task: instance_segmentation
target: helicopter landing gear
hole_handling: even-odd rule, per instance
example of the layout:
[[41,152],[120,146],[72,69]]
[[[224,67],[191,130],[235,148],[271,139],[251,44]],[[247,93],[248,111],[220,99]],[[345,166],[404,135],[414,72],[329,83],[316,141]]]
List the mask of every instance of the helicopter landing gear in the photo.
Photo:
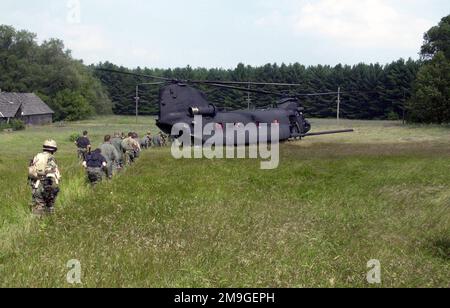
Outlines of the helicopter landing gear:
[[302,136],[302,130],[298,122],[295,118],[291,118],[290,120],[291,122],[290,129],[292,138],[290,140],[294,141],[296,140],[300,140],[302,139],[301,134]]

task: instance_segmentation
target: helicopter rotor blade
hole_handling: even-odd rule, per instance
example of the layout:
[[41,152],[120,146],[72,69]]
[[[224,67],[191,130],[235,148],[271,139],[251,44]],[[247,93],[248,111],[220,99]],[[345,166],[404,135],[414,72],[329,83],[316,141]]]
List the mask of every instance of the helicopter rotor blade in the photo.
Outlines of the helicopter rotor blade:
[[142,83],[138,84],[139,86],[152,85],[162,85],[169,84],[169,82],[154,82],[150,83]]
[[290,83],[283,83],[261,82],[250,82],[228,81],[219,81],[197,80],[185,80],[170,78],[163,77],[151,75],[142,74],[129,72],[111,69],[103,68],[96,68],[95,70],[107,72],[134,76],[167,81],[177,83],[175,82],[188,83],[216,85],[245,85],[268,86],[284,86],[288,87],[290,86],[294,87],[303,86],[302,84]]
[[285,94],[280,92],[274,92],[262,90],[251,89],[239,87],[228,85],[222,84],[206,83],[198,81],[194,82],[191,81],[191,83],[201,84],[214,87],[226,89],[235,90],[243,92],[248,92],[258,94],[270,95],[274,95],[284,97],[289,96]]
[[103,68],[97,68],[94,70],[112,73],[127,75],[139,77],[149,78],[151,79],[160,80],[168,82],[178,82],[178,80],[164,77],[141,74],[123,71],[111,69]]
[[229,81],[210,81],[195,80],[190,82],[199,83],[211,84],[232,85],[243,85],[252,86],[250,85],[259,86],[273,86],[296,87],[305,86],[301,84],[291,83],[282,83],[262,82],[249,82]]
[[289,98],[324,96],[341,94],[341,95],[349,93],[361,93],[357,91],[347,92],[334,92],[314,93],[306,94],[302,93],[288,94],[280,92],[276,92],[233,86],[236,85],[241,85],[274,86],[282,86],[291,87],[304,86],[300,84],[290,83],[277,83],[255,82],[220,81],[187,80],[183,80],[150,75],[145,74],[141,74],[105,68],[96,68],[95,70],[106,72],[140,77],[163,81],[164,82],[154,84],[167,84],[171,83],[194,84],[209,86],[239,91],[249,93],[268,95],[275,95],[280,97]]
[[[240,91],[243,92],[247,92],[259,94],[270,95],[274,95],[286,98],[293,97],[291,98],[306,97],[324,96],[331,95],[338,95],[339,93],[339,92],[332,92],[316,93],[306,94],[302,93],[288,94],[280,92],[276,92],[247,88],[239,87],[223,84],[217,84],[208,82],[198,81],[189,81],[192,83],[202,84],[207,86],[211,86],[221,88]],[[340,94],[344,94],[347,92],[340,92],[341,93]]]
[[339,93],[341,94],[345,94],[346,92],[325,92],[323,93],[319,93],[303,94],[296,94],[296,96],[308,97],[321,96],[334,95],[338,95]]

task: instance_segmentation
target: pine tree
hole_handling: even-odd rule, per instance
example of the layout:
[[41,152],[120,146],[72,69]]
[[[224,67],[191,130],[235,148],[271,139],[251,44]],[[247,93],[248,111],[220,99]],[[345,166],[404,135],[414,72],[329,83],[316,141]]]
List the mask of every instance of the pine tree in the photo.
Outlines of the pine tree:
[[408,104],[408,108],[411,121],[415,122],[438,123],[450,123],[450,15],[441,20],[438,26],[431,28],[424,36],[425,41],[420,53],[425,61],[425,65],[420,69],[414,86],[413,95]]
[[428,64],[422,67],[418,74],[414,90],[414,94],[408,105],[411,120],[415,122],[436,123],[450,123],[450,62],[445,56],[444,52],[438,52]]

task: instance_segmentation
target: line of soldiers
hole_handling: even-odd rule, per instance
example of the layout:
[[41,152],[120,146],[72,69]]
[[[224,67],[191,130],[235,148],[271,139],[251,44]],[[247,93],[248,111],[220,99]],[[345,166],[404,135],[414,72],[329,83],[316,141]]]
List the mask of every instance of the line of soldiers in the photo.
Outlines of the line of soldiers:
[[[109,179],[112,179],[113,175],[118,172],[126,166],[132,164],[139,156],[142,149],[147,149],[153,146],[157,146],[161,147],[166,145],[167,139],[162,132],[158,135],[153,137],[150,131],[143,139],[139,139],[137,133],[131,132],[127,136],[116,132],[112,138],[108,135],[104,137],[104,143],[97,149],[93,150],[86,130],[81,137],[77,139],[76,143],[78,156],[86,170],[89,182],[94,185],[102,181],[105,176]],[[59,187],[62,177],[55,158],[58,148],[56,141],[50,139],[45,141],[43,145],[43,152],[38,154],[30,161],[28,171],[28,180],[32,190],[32,213],[36,216],[42,216],[53,213],[55,202],[59,193]]]
[[[114,175],[125,167],[135,162],[143,148],[136,132],[130,132],[126,138],[124,134],[115,133],[113,137],[107,134],[104,138],[104,143],[98,148],[93,151],[89,140],[87,132],[84,132],[82,137],[79,138],[76,142],[78,149],[78,153],[81,153],[80,158],[82,164],[86,169],[88,181],[94,185],[102,181],[104,177],[111,179]],[[150,131],[143,140],[145,140],[145,148],[149,148],[150,144],[147,140],[152,140]]]

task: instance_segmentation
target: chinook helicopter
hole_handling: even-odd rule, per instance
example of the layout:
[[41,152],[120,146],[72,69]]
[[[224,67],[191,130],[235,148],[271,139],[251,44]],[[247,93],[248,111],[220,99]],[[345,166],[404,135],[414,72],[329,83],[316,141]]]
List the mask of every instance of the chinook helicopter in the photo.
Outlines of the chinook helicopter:
[[[265,123],[269,128],[273,125],[277,125],[279,129],[279,141],[284,141],[314,136],[354,132],[353,129],[340,130],[311,133],[312,126],[304,115],[304,109],[300,101],[300,97],[327,95],[336,95],[338,92],[287,95],[281,92],[274,92],[258,89],[251,89],[249,85],[258,86],[291,87],[300,86],[299,84],[279,83],[249,82],[181,80],[100,68],[96,70],[112,73],[123,74],[146,78],[159,81],[148,84],[161,86],[159,100],[159,115],[156,124],[164,133],[176,139],[180,137],[179,133],[172,135],[174,126],[182,123],[190,127],[193,133],[197,115],[202,117],[202,127],[212,124],[226,136],[226,130],[236,126],[246,126],[252,122],[258,127]],[[267,109],[224,111],[208,100],[204,92],[195,87],[200,85],[243,92],[277,96],[279,100],[275,103],[275,107]],[[251,140],[246,136],[246,145],[258,140]],[[209,136],[201,136],[203,143]],[[273,138],[269,135],[267,142]],[[245,84],[248,88],[243,87]]]

